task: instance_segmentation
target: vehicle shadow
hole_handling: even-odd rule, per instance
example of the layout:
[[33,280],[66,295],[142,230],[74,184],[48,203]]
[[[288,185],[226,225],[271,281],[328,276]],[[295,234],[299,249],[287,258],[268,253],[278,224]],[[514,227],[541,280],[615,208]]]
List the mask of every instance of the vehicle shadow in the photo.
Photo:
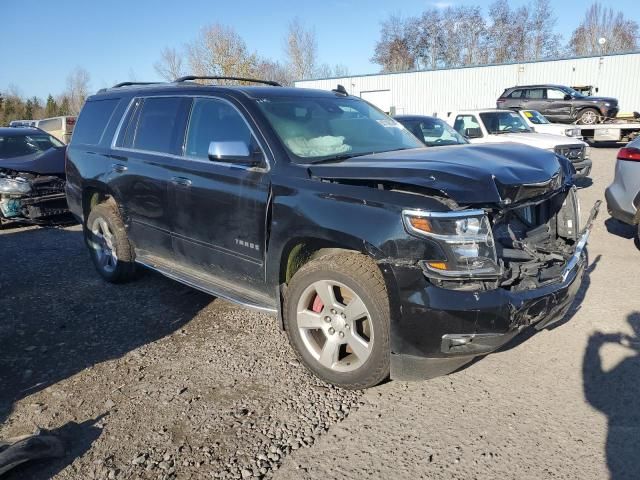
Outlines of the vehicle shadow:
[[[613,480],[637,479],[640,471],[640,390],[637,380],[640,376],[640,311],[629,314],[627,319],[634,333],[634,337],[619,333],[613,334],[597,332],[589,338],[583,361],[583,381],[585,397],[589,403],[607,417],[608,425],[606,448],[607,465]],[[624,345],[632,355],[627,357],[612,369],[607,371],[604,370],[600,353],[601,348],[607,344]]]
[[610,217],[605,220],[605,226],[608,232],[615,235],[625,239],[633,239],[635,236],[635,227],[631,225],[626,224],[617,220],[612,217]]
[[[176,283],[152,272],[145,272],[139,280],[126,285],[113,285],[102,280],[94,269],[78,226],[71,229],[49,228],[28,229],[20,228],[0,232],[0,424],[7,419],[18,401],[104,361],[121,357],[132,350],[159,339],[179,329],[212,301],[212,297]],[[70,462],[78,452],[84,453],[101,431],[88,419],[82,423],[61,425],[58,429],[61,433],[69,432],[68,458],[39,463],[59,466]],[[20,466],[15,477],[10,473],[4,478],[38,478],[37,469],[26,475]],[[33,431],[20,432],[29,435]]]
[[589,177],[580,177],[582,178],[577,178],[574,180],[574,184],[576,185],[578,189],[582,189],[587,188],[593,185],[593,179]]

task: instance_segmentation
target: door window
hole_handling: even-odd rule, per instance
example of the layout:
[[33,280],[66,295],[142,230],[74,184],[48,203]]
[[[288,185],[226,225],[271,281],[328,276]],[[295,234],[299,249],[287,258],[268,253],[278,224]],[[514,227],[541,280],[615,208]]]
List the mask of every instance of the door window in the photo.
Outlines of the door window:
[[463,136],[466,130],[467,129],[480,129],[480,126],[475,116],[473,115],[458,115],[454,123],[454,129]]
[[559,90],[555,89],[547,89],[547,98],[551,100],[563,100],[565,96],[565,93]]
[[216,99],[197,98],[194,102],[188,129],[185,151],[185,156],[203,159],[208,159],[209,144],[214,141],[218,142],[227,141],[243,142],[252,149],[255,145],[251,131],[241,114],[227,102]]
[[527,92],[527,97],[528,99],[537,100],[544,99],[545,97],[545,90],[543,89],[529,89]]
[[510,98],[515,99],[519,99],[523,97],[524,95],[523,96],[524,91],[522,90],[515,90],[507,97]]
[[153,152],[179,154],[183,138],[186,113],[191,102],[187,97],[152,97],[144,99],[141,107],[133,141],[133,148]]

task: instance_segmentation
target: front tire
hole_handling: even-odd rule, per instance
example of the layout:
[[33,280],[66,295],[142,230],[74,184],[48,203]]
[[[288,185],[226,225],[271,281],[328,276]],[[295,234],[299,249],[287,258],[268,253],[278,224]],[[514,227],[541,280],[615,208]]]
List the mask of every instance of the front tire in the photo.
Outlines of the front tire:
[[578,119],[578,123],[584,125],[594,125],[600,122],[601,118],[600,114],[597,110],[590,108],[586,108],[579,113]]
[[88,217],[85,229],[85,240],[88,246],[92,260],[99,274],[106,280],[113,283],[121,283],[133,279],[135,275],[135,256],[133,247],[129,240],[122,220],[115,205],[110,202],[106,202],[97,205],[92,209]]
[[284,323],[292,346],[300,359],[311,372],[326,382],[349,389],[363,389],[377,385],[389,376],[390,350],[389,334],[390,310],[386,286],[378,266],[367,256],[357,253],[330,254],[311,261],[301,267],[292,278],[286,291],[284,305]]

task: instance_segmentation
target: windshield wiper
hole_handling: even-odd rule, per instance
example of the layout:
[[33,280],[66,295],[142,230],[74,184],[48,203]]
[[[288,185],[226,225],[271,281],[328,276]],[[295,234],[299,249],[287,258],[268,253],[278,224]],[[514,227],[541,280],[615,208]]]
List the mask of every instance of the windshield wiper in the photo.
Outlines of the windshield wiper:
[[400,148],[387,150],[376,151],[356,153],[343,154],[325,158],[314,160],[311,162],[312,164],[337,162],[357,157],[371,155],[379,154],[388,152],[412,149],[411,147],[404,147]]

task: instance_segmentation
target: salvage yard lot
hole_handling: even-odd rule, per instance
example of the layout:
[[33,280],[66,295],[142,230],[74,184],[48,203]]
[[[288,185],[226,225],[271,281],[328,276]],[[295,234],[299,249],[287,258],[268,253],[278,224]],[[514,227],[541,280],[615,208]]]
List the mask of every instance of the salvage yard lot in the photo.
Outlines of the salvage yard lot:
[[[640,356],[640,304],[638,300],[640,253],[633,244],[632,229],[609,220],[604,204],[590,240],[591,265],[580,296],[584,298],[567,320],[551,330],[521,336],[501,351],[447,377],[418,383],[390,382],[364,392],[343,391],[323,384],[300,366],[274,319],[213,298],[148,271],[137,282],[125,285],[106,284],[94,271],[77,226],[62,229],[16,228],[0,231],[0,439],[34,432],[36,425],[61,435],[70,450],[65,458],[16,469],[5,478],[230,478],[269,477],[285,479],[378,478],[565,478],[602,479],[613,473],[616,478],[637,478],[640,474]],[[613,177],[616,148],[593,149],[593,185],[583,184],[580,193],[584,217]]]

